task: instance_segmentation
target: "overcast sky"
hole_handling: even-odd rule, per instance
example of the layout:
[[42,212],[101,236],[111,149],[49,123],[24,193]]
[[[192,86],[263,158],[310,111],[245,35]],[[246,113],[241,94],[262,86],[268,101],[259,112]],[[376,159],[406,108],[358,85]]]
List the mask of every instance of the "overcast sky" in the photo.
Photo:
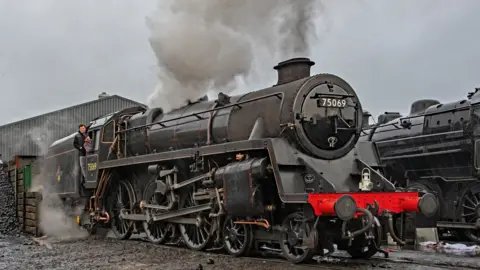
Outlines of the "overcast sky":
[[[156,59],[148,42],[149,34],[145,19],[155,11],[158,0],[29,0],[0,0],[0,125],[95,99],[101,91],[122,96],[146,103],[155,86],[156,80]],[[318,19],[320,37],[310,58],[317,63],[312,71],[333,73],[343,77],[356,89],[364,107],[375,114],[385,111],[400,111],[407,114],[412,101],[422,98],[435,98],[445,102],[464,98],[468,92],[480,85],[480,0],[404,0],[400,1],[368,0],[331,0],[326,2],[325,16]],[[274,69],[266,71],[265,80],[261,85],[271,85],[275,80]]]

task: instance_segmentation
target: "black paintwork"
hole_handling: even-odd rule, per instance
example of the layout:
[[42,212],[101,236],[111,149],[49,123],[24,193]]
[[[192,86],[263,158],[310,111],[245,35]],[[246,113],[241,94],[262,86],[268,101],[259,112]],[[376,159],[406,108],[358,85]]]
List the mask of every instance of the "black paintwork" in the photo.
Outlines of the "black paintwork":
[[54,187],[60,196],[75,196],[78,194],[80,185],[78,181],[80,180],[79,159],[78,151],[73,146],[74,137],[76,133],[71,135],[58,141],[49,148],[48,154],[44,161],[47,169],[45,173],[46,177],[45,181],[45,185]]
[[98,167],[98,154],[91,154],[86,157],[86,164],[87,166],[85,184],[84,182],[85,188],[90,189],[94,188],[97,186],[98,172],[97,165]]
[[437,176],[445,178],[462,177],[472,177],[472,167],[470,163],[471,147],[470,142],[471,138],[464,135],[464,125],[470,121],[470,102],[466,100],[460,102],[434,105],[421,114],[398,118],[385,124],[368,128],[358,141],[371,141],[375,142],[381,162],[391,165],[395,164],[397,168],[414,174],[418,178],[432,176]]
[[474,111],[478,106],[478,93],[471,98],[449,103],[441,104],[435,100],[423,100],[412,104],[410,115],[403,117],[397,114],[397,118],[386,123],[372,125],[365,129],[358,142],[373,141],[380,161],[379,168],[398,185],[408,185],[407,181],[425,184],[435,194],[440,197],[441,203],[440,219],[455,220],[459,219],[460,211],[459,207],[461,195],[471,182],[477,180],[477,169],[474,165],[474,157],[479,154],[474,145],[476,138],[474,131],[478,127]]
[[[352,193],[361,192],[362,177],[372,180],[373,188],[362,188],[362,191],[390,192],[395,191],[394,185],[375,169],[379,162],[373,143],[367,141],[358,144],[361,151],[354,151],[362,129],[364,116],[360,101],[353,88],[341,78],[330,74],[309,75],[309,68],[314,63],[306,59],[296,59],[281,63],[276,67],[281,77],[275,86],[232,97],[220,93],[216,100],[201,99],[167,113],[160,108],[131,108],[91,121],[88,131],[95,149],[87,157],[87,178],[81,179],[77,160],[64,164],[70,154],[77,154],[72,148],[73,137],[60,140],[53,144],[49,152],[50,170],[59,167],[74,173],[63,186],[57,185],[59,192],[67,188],[71,195],[91,200],[94,209],[88,212],[90,220],[82,225],[97,224],[109,215],[112,222],[147,221],[149,217],[174,223],[186,224],[203,223],[198,212],[211,210],[209,217],[219,217],[225,213],[241,218],[267,215],[272,229],[264,236],[252,226],[258,242],[279,238],[277,227],[288,218],[299,218],[301,209],[305,213],[312,209],[307,203],[309,193]],[[113,211],[116,188],[123,186],[130,200],[120,216]],[[337,239],[342,233],[342,226],[328,226],[317,217],[318,225],[322,233],[335,234]],[[163,194],[169,201],[167,206],[149,204],[154,193]],[[202,201],[199,206],[185,207],[190,195],[198,202]],[[127,238],[133,227],[129,226],[126,235],[116,233],[119,238]],[[366,241],[353,246],[368,245]],[[85,209],[92,208],[86,203]],[[326,237],[322,242],[329,243]]]
[[231,215],[238,216],[255,216],[263,214],[265,210],[265,203],[263,193],[265,188],[262,184],[267,176],[267,172],[268,160],[265,158],[254,158],[237,162],[218,169],[215,173],[215,180],[216,178],[218,188],[223,188],[225,210]]
[[[286,80],[272,87],[237,96],[229,97],[222,94],[214,101],[200,100],[166,114],[159,108],[145,110],[139,107],[129,109],[98,119],[90,124],[89,131],[93,136],[98,133],[92,143],[97,146],[89,161],[91,168],[97,158],[96,170],[91,170],[84,187],[91,190],[95,184],[95,173],[99,177],[98,170],[117,168],[127,168],[123,172],[136,174],[132,179],[148,173],[146,169],[149,164],[166,164],[175,161],[175,166],[182,165],[183,170],[188,170],[188,166],[195,158],[223,156],[240,152],[259,151],[269,158],[280,200],[284,202],[306,202],[308,193],[331,192],[359,192],[360,173],[363,169],[373,169],[368,165],[375,161],[372,145],[367,145],[361,156],[352,150],[359,137],[362,126],[363,114],[360,102],[354,90],[341,78],[327,73],[294,80]],[[71,149],[71,143],[68,139],[54,143],[49,154],[56,161],[63,159],[61,152]],[[374,191],[393,191],[393,184],[373,170]],[[317,103],[327,103],[323,98],[346,100],[344,109],[327,108]],[[115,143],[121,149],[119,157],[116,151],[110,152],[115,134],[113,128],[121,125],[120,140]],[[332,146],[322,141],[336,135],[338,143]],[[340,110],[345,122],[331,116],[339,115]],[[80,183],[79,173],[71,183]],[[142,193],[139,189],[135,191],[138,197]],[[326,106],[336,105],[330,101]],[[329,135],[317,135],[315,132]],[[336,131],[333,124],[336,120]]]
[[[73,141],[76,133],[58,140],[51,145],[46,156],[45,161],[46,167],[47,183],[57,191],[61,197],[78,197],[81,193],[81,187],[85,185],[83,184],[79,164],[79,157],[78,150],[73,148]],[[87,132],[90,137],[93,148],[91,153],[87,153],[87,163],[89,163],[91,168],[96,167],[88,172],[89,176],[86,180],[91,182],[86,188],[95,188],[97,180],[98,168],[96,168],[98,155],[101,149],[108,151],[109,145],[102,144],[101,139],[102,130],[105,124],[114,114],[109,115],[92,120],[87,127]],[[60,174],[60,181],[58,176]]]
[[[337,159],[350,151],[358,138],[362,122],[362,109],[355,92],[347,83],[337,76],[326,74],[321,74],[249,93],[217,100],[196,102],[163,115],[156,109],[133,116],[126,132],[126,136],[129,143],[128,156],[140,155],[155,152],[162,152],[227,142],[246,140],[251,136],[251,132],[257,120],[262,119],[263,124],[261,137],[273,137],[286,136],[304,152],[322,159]],[[353,128],[349,128],[340,120],[336,121],[338,130],[334,130],[332,122],[340,113],[333,108],[317,107],[317,100],[330,96],[347,100],[347,107],[340,109],[344,120]],[[328,142],[329,136],[336,136],[337,143],[330,148]],[[334,114],[327,117],[327,112]],[[290,131],[295,127],[295,132]]]

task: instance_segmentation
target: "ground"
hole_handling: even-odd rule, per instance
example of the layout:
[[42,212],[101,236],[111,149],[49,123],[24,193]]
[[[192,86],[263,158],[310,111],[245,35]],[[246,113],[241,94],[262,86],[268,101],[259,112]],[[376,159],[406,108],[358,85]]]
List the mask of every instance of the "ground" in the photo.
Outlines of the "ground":
[[[221,269],[240,269],[245,270],[268,269],[276,270],[289,269],[377,269],[381,268],[390,269],[420,269],[424,270],[433,269],[480,269],[480,257],[453,256],[431,252],[395,251],[390,254],[390,259],[383,259],[380,255],[370,261],[353,261],[346,259],[345,254],[340,253],[321,261],[314,265],[293,265],[282,259],[274,258],[236,258],[218,253],[194,252],[184,248],[169,246],[154,245],[141,239],[141,235],[134,240],[122,241],[108,238],[95,237],[66,241],[55,241],[49,238],[35,242],[29,237],[20,235],[16,219],[14,194],[7,178],[0,170],[0,224],[0,269],[16,270],[41,269],[59,269],[63,270],[84,269],[190,269],[194,270]],[[58,235],[80,237],[80,233],[68,225],[60,211],[54,209],[44,213],[47,221],[43,229]],[[432,248],[439,249],[439,245],[428,245]],[[480,250],[473,251],[478,254]]]
[[109,238],[103,239],[93,238],[64,242],[53,242],[50,249],[45,246],[41,246],[23,237],[10,237],[2,236],[0,240],[0,269],[63,269],[169,269],[236,269],[310,269],[314,268],[323,269],[422,269],[480,269],[480,259],[476,257],[451,256],[437,253],[424,253],[409,251],[395,251],[390,254],[390,259],[384,259],[380,256],[368,261],[358,261],[354,262],[346,259],[340,254],[333,258],[324,259],[318,265],[293,265],[275,258],[266,259],[258,258],[236,258],[226,255],[201,252],[194,252],[183,248],[154,245],[141,240],[121,241]]
[[[133,240],[123,241],[107,238],[95,237],[66,241],[56,241],[49,239],[35,242],[29,237],[20,235],[17,223],[12,188],[4,174],[0,176],[0,209],[0,269],[16,270],[41,269],[60,269],[64,270],[85,269],[188,269],[196,270],[219,269],[240,269],[244,270],[269,269],[275,270],[290,269],[377,269],[381,268],[390,269],[420,269],[424,270],[433,269],[480,269],[480,257],[454,256],[432,252],[395,251],[390,254],[390,259],[383,259],[380,255],[368,261],[353,261],[345,258],[345,254],[340,253],[322,260],[314,265],[293,265],[282,259],[274,258],[236,258],[218,253],[194,252],[184,248],[169,246],[154,245],[138,238]],[[61,212],[53,210],[48,212],[44,229],[59,236],[74,235],[79,238],[78,231],[66,225],[63,215],[57,216]],[[430,249],[439,249],[439,245],[430,245]],[[474,250],[475,256],[480,250]]]

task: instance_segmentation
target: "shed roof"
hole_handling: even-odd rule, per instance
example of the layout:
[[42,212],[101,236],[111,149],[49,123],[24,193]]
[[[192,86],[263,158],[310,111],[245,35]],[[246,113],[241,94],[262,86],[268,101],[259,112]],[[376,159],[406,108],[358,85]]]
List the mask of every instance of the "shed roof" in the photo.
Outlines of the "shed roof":
[[28,120],[32,120],[46,116],[73,109],[79,107],[86,106],[110,99],[119,99],[136,104],[143,107],[147,107],[146,105],[130,99],[117,95],[109,95],[111,96],[107,96],[82,103],[50,112],[39,115],[33,117],[27,118],[13,122],[5,124],[0,126],[0,129],[8,126],[17,124]]

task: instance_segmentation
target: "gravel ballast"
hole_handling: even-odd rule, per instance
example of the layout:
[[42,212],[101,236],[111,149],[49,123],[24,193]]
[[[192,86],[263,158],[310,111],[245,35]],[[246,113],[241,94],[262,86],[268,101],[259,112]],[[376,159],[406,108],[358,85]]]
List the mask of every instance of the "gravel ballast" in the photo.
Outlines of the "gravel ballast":
[[12,185],[9,180],[8,174],[0,166],[0,235],[15,235],[19,234],[19,228],[16,215],[15,194]]

